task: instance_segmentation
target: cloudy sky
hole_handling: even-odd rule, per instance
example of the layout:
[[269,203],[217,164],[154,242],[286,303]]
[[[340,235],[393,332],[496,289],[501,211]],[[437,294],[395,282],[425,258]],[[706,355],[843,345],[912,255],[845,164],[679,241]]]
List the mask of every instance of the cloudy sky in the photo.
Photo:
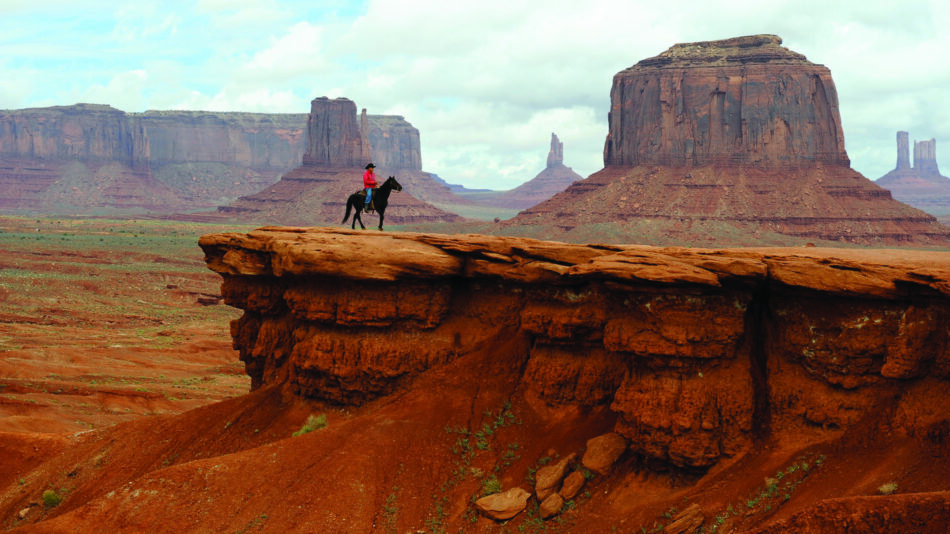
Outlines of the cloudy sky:
[[421,131],[423,169],[468,187],[513,188],[543,170],[552,131],[564,142],[564,162],[585,177],[601,168],[612,75],[677,43],[764,33],[781,35],[785,46],[830,69],[837,88],[847,148],[853,167],[874,180],[896,166],[895,131],[908,130],[911,141],[935,138],[941,173],[950,175],[950,62],[950,1],[806,0],[641,1],[637,0],[485,0],[458,2],[415,0],[344,1],[330,0],[283,1],[211,0],[190,1],[0,0],[0,110],[82,103],[107,104],[127,112],[161,109],[306,113],[313,97],[348,97],[372,114],[401,114]]

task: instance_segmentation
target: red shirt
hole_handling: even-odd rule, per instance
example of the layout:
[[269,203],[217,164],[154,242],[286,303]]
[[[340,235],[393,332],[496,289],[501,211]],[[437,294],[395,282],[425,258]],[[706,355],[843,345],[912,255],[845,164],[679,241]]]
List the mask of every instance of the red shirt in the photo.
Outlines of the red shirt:
[[374,173],[372,169],[367,169],[363,175],[363,184],[364,188],[377,187],[377,182],[376,182]]

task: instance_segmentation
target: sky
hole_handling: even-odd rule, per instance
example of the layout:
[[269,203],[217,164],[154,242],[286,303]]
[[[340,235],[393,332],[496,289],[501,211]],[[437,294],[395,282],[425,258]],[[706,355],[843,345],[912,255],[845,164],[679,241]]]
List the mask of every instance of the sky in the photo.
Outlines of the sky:
[[874,180],[896,167],[896,131],[907,130],[912,141],[936,139],[938,163],[944,176],[950,174],[950,61],[950,2],[919,0],[734,0],[706,1],[658,0],[485,0],[457,2],[419,0],[299,1],[200,0],[196,1],[0,0],[0,110],[84,103],[107,104],[127,112],[170,109],[308,114],[312,98],[347,97],[371,114],[401,115],[420,131],[423,170],[471,188],[511,189],[543,171],[553,132],[564,142],[564,163],[585,177],[602,168],[611,82],[616,73],[675,44],[765,33],[780,35],[784,46],[830,68],[837,90],[846,146],[853,168]]

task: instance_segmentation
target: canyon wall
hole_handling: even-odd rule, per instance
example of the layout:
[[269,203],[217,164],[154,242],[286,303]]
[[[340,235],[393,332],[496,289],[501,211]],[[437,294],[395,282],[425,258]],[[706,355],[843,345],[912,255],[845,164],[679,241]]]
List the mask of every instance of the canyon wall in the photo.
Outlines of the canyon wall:
[[149,111],[142,113],[126,113],[105,105],[78,104],[73,106],[62,106],[0,112],[0,157],[46,160],[107,161],[126,164],[134,168],[172,163],[197,162],[235,163],[256,168],[278,167],[285,168],[298,163],[303,144],[302,125],[306,119],[306,114],[221,113],[193,111]]
[[[277,181],[282,174],[302,164],[338,166],[361,165],[376,156],[392,170],[422,172],[418,131],[401,117],[370,115],[344,129],[341,120],[343,108],[355,115],[355,106],[349,101],[324,99],[327,105],[317,105],[317,114],[278,114],[193,111],[149,111],[129,114],[106,105],[82,104],[44,108],[0,111],[0,208],[15,210],[37,210],[55,213],[58,208],[72,213],[97,210],[190,211],[212,208],[258,192]],[[308,134],[322,144],[308,146]]]
[[469,354],[521,339],[525,350],[515,356],[524,397],[551,407],[608,408],[615,418],[614,430],[629,440],[631,451],[649,464],[704,470],[743,453],[765,438],[823,441],[843,433],[885,406],[894,436],[939,436],[950,402],[945,393],[950,372],[950,253],[916,251],[821,249],[691,249],[612,245],[582,246],[517,238],[398,233],[368,234],[341,230],[268,227],[247,234],[225,233],[201,237],[208,267],[222,276],[225,302],[245,311],[231,326],[232,338],[255,388],[282,383],[300,396],[340,405],[360,405],[402,389],[422,374]]

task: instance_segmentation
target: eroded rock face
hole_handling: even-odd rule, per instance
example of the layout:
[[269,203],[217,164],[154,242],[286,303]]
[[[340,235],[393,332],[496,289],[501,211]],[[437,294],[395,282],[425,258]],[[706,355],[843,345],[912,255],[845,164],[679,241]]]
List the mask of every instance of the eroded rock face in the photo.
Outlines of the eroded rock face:
[[950,229],[937,223],[935,217],[894,200],[889,192],[851,169],[844,142],[837,94],[829,70],[782,46],[779,36],[757,35],[724,40],[677,44],[656,57],[645,59],[615,75],[610,95],[609,129],[604,148],[604,169],[568,187],[565,191],[501,224],[507,233],[528,232],[530,228],[551,228],[543,235],[574,242],[594,242],[607,236],[614,242],[710,246],[802,245],[808,242],[843,242],[879,246],[912,244],[945,246],[950,240]]
[[143,113],[126,113],[109,106],[88,104],[19,110],[0,111],[0,208],[51,212],[66,209],[72,214],[95,208],[167,212],[213,208],[259,192],[278,181],[283,174],[304,164],[330,169],[361,167],[374,158],[380,170],[401,175],[404,187],[423,191],[443,200],[446,194],[429,174],[421,171],[419,132],[401,116],[366,115],[364,111],[357,123],[355,103],[346,99],[317,98],[311,104],[311,113],[285,114],[191,111],[147,111]]
[[[219,213],[231,218],[272,221],[283,224],[337,224],[344,218],[347,198],[362,187],[362,175],[366,164],[375,158],[377,182],[382,184],[388,176],[395,176],[403,189],[390,197],[385,219],[392,224],[405,224],[460,220],[458,215],[444,211],[413,195],[412,191],[429,191],[429,198],[439,199],[451,194],[438,185],[430,175],[420,171],[419,132],[401,117],[369,116],[364,110],[357,119],[355,102],[345,98],[331,99],[322,97],[313,100],[307,122],[307,150],[302,159],[303,164],[284,174],[278,182],[252,195],[244,196],[229,204],[218,208]],[[363,218],[367,226],[374,224],[375,215]]]
[[810,63],[804,56],[782,47],[780,38],[773,35],[759,35],[716,41],[677,44],[658,56],[643,60],[614,76],[611,92],[611,109],[604,161],[607,166],[659,165],[668,166],[706,165],[715,163],[752,164],[761,167],[820,162],[848,166],[849,160],[845,151],[836,91],[827,67]]
[[358,232],[269,226],[247,234],[213,234],[200,239],[209,268],[223,276],[222,290],[227,303],[245,311],[231,326],[233,339],[255,387],[279,383],[300,395],[339,404],[360,404],[398,390],[419,375],[468,354],[504,346],[520,355],[521,388],[526,398],[553,407],[609,409],[616,417],[617,450],[653,461],[700,471],[750,449],[760,439],[805,428],[835,433],[849,428],[883,400],[900,397],[891,422],[895,435],[913,436],[945,420],[950,398],[945,393],[950,370],[950,253],[899,250],[793,249],[690,249],[608,245],[586,246],[493,236]]
[[330,99],[326,97],[320,97],[311,101],[311,110],[307,120],[307,150],[303,157],[303,164],[330,168],[349,167],[361,167],[370,160],[370,150],[367,142],[364,146],[364,141],[360,126],[357,120],[355,102],[345,98]]
[[142,113],[127,113],[104,105],[79,104],[73,105],[0,112],[0,206],[10,209],[41,209],[48,212],[68,208],[75,212],[97,207],[159,211],[186,210],[213,207],[223,200],[257,191],[277,180],[280,174],[298,164],[305,145],[306,114],[221,113],[194,111],[149,111]]

